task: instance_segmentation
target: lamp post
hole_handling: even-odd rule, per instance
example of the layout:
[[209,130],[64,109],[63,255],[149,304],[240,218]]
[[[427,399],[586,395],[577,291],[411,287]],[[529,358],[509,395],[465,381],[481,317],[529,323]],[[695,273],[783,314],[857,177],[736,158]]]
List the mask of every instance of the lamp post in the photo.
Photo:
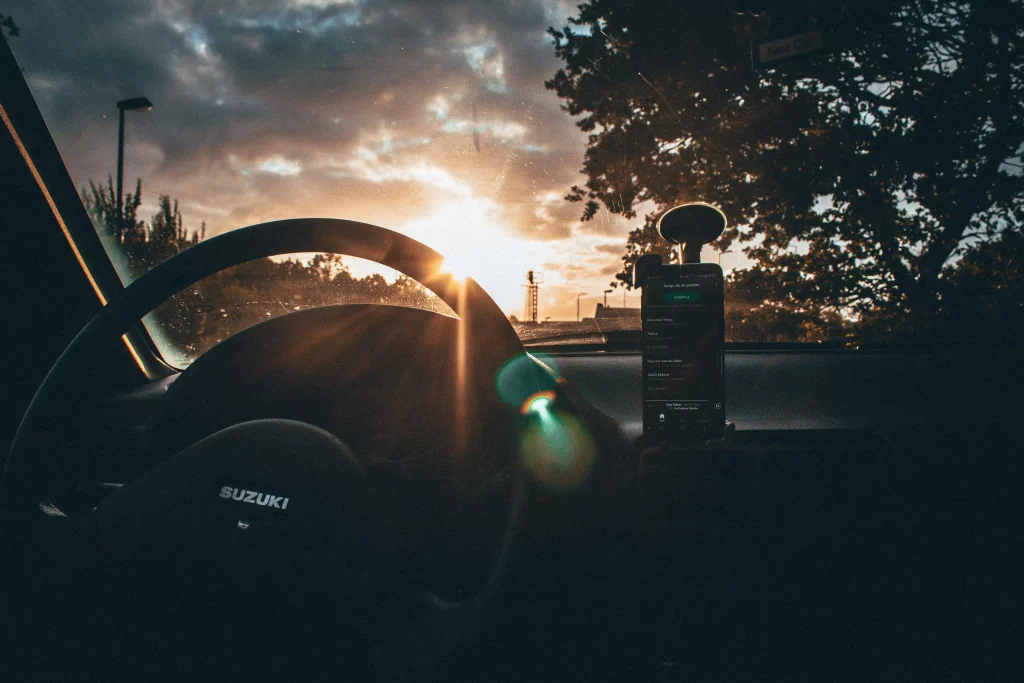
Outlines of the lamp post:
[[604,290],[604,306],[606,309],[608,305],[607,302],[607,295],[608,293],[612,293],[614,291],[611,289],[606,289],[608,290]]
[[721,261],[722,257],[724,254],[733,253],[733,250],[726,249],[728,250],[720,251],[718,253],[718,264],[721,265]]
[[577,293],[577,299],[576,303],[577,313],[577,322],[580,322],[580,297],[587,294],[583,293]]
[[116,102],[119,110],[118,148],[117,169],[116,228],[116,241],[120,244],[123,230],[123,155],[125,111],[145,112],[152,109],[153,105],[146,97],[136,97]]

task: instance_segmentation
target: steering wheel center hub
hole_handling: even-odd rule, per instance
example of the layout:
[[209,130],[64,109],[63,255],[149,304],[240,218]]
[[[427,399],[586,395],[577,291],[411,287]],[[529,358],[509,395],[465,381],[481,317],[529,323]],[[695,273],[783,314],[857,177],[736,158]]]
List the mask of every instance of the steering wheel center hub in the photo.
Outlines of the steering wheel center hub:
[[226,428],[180,451],[101,503],[96,516],[101,554],[116,560],[113,565],[133,568],[128,580],[151,586],[194,585],[201,580],[229,593],[251,593],[255,585],[266,591],[294,588],[327,597],[355,622],[379,601],[389,567],[395,567],[396,539],[363,469],[344,443],[326,431],[304,423],[286,420],[257,420]]

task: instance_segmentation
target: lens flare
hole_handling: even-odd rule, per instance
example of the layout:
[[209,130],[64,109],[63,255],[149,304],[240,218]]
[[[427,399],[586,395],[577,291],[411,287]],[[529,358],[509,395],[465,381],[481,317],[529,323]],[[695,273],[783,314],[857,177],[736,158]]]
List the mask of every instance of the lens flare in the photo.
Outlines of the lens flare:
[[522,408],[524,402],[541,391],[553,391],[557,385],[555,377],[541,368],[529,354],[524,353],[516,356],[507,361],[497,373],[495,379],[495,386],[498,394],[502,401],[508,405]]
[[469,421],[468,409],[470,402],[470,398],[467,394],[467,381],[468,349],[467,330],[468,322],[467,295],[467,284],[466,279],[458,280],[457,314],[461,320],[458,326],[457,347],[456,351],[458,399],[456,407],[456,431],[458,452],[464,452],[469,433]]
[[547,390],[535,393],[526,399],[521,406],[520,410],[523,415],[535,414],[544,417],[549,416],[551,408],[556,398],[554,391]]
[[558,360],[546,353],[533,351],[528,354],[548,373],[556,377],[561,376],[560,367]]
[[585,481],[591,472],[595,458],[594,442],[585,426],[572,415],[554,410],[552,399],[545,395],[537,395],[526,403],[525,413],[538,416],[528,422],[520,438],[520,456],[526,468],[536,481],[547,487],[560,490],[569,490],[577,487]]

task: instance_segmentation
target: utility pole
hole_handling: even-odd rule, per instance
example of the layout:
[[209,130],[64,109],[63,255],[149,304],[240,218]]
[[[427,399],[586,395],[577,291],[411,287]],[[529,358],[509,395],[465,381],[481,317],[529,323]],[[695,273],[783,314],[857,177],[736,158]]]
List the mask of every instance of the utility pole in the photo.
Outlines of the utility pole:
[[117,102],[119,113],[117,170],[116,224],[115,234],[117,243],[121,242],[123,230],[123,167],[125,111],[141,112],[150,111],[153,107],[152,103],[145,97],[138,97],[122,100]]
[[116,219],[115,240],[117,244],[121,243],[123,227],[123,156],[125,109],[121,108],[119,102],[118,152],[117,157]]
[[577,299],[576,303],[577,313],[577,322],[580,322],[580,297],[587,294],[583,293],[577,293]]

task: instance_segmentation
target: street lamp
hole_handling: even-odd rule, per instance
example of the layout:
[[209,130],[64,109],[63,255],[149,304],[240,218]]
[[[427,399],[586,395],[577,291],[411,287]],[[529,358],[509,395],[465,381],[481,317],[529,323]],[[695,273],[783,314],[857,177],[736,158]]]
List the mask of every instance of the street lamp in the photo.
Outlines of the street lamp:
[[607,295],[608,293],[612,293],[614,291],[611,289],[606,289],[608,290],[604,290],[604,306],[606,309],[608,305],[607,302]]
[[733,250],[726,249],[726,250],[718,252],[718,264],[721,265],[721,261],[722,257],[724,254],[733,253]]
[[580,297],[584,295],[586,295],[586,293],[577,293],[577,307],[577,322],[580,322]]
[[118,101],[117,106],[119,110],[118,151],[117,168],[117,189],[116,210],[117,214],[116,237],[117,243],[121,241],[123,222],[123,155],[125,111],[143,112],[150,111],[154,106],[146,97],[137,97]]

